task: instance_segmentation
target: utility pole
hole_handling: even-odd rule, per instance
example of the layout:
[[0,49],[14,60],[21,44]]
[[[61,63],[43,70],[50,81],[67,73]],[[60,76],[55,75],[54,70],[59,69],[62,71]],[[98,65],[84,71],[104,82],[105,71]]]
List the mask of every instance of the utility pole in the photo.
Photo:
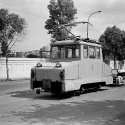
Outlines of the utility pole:
[[90,17],[95,14],[98,13],[103,12],[101,11],[95,11],[97,12],[93,12],[93,13],[89,15],[88,19],[87,23],[88,21],[87,26],[87,40],[89,38],[88,35],[89,22]]

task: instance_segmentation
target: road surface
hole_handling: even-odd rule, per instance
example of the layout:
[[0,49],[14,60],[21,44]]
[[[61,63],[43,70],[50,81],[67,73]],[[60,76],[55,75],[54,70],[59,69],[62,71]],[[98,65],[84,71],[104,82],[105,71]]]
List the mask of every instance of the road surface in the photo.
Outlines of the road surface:
[[125,87],[124,85],[120,87],[103,87],[101,90],[97,91],[92,90],[90,91],[86,91],[86,93],[81,95],[82,96],[76,96],[70,97],[66,96],[62,98],[59,98],[49,93],[43,93],[42,91],[41,95],[36,95],[35,92],[30,90],[29,87],[29,80],[16,80],[18,81],[0,82],[0,125],[125,125]]

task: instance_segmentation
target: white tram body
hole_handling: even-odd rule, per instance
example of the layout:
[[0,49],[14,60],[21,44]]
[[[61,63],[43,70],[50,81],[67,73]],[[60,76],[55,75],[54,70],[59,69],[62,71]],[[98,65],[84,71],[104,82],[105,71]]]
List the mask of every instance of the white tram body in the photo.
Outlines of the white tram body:
[[51,43],[51,54],[50,59],[44,62],[39,62],[36,66],[31,69],[31,89],[42,89],[46,91],[49,91],[53,93],[63,93],[67,92],[80,90],[82,88],[86,89],[90,87],[99,87],[102,85],[112,84],[113,82],[112,71],[111,67],[103,62],[102,53],[102,49],[100,44],[93,40],[67,40],[63,41],[58,41],[54,43]]

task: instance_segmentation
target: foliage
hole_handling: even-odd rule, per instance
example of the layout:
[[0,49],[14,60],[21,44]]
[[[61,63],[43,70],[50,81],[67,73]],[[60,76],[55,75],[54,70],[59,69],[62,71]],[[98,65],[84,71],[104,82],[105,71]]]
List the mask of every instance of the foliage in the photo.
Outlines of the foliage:
[[23,34],[24,36],[24,30],[26,26],[25,20],[17,15],[13,13],[8,13],[10,12],[6,9],[0,9],[0,19],[3,20],[4,27],[3,28],[0,32],[0,36],[1,50],[3,54],[3,56],[6,56],[8,54],[15,43],[16,42],[22,37]]
[[[48,30],[48,34],[51,34],[52,38],[52,41],[56,40],[60,41],[58,40],[64,40],[68,38],[69,37],[69,33],[64,29],[66,28],[61,28],[59,27],[63,24],[72,23],[70,22],[74,21],[74,17],[77,12],[76,7],[75,9],[74,4],[72,0],[50,0],[50,4],[48,6],[49,11],[50,15],[48,20],[46,20],[45,25],[46,23],[45,28],[46,29]],[[72,27],[69,27],[69,31],[71,28]]]
[[123,48],[124,50],[123,46],[125,46],[125,32],[120,30],[120,29],[115,26],[111,27],[108,27],[105,31],[100,37],[99,40],[102,45],[102,46],[104,57],[107,56],[111,58],[118,59],[119,61],[120,57],[122,61],[123,57]]
[[3,20],[0,18],[0,31],[3,30],[4,26]]
[[124,53],[125,49],[125,32],[121,30],[115,26],[111,27],[107,27],[107,28],[104,33],[100,36],[99,40],[102,45],[103,56],[104,58],[107,57],[111,59],[114,59],[114,68],[115,66],[116,60],[121,60],[125,59],[125,51]]
[[13,13],[8,13],[10,12],[6,9],[0,9],[0,18],[3,22],[2,21],[3,25],[0,31],[0,42],[1,46],[2,56],[5,56],[6,58],[6,68],[7,80],[9,80],[9,75],[8,60],[9,54],[11,50],[11,49],[16,42],[20,40],[20,37],[21,39],[23,34],[24,36],[24,31],[26,24],[25,25],[25,20],[22,18],[21,18],[17,15]]
[[[1,40],[1,52],[2,52],[2,56],[6,56],[6,53],[8,53],[9,54],[10,53],[10,50],[7,50],[7,43],[4,41]],[[8,52],[7,52],[8,51]]]

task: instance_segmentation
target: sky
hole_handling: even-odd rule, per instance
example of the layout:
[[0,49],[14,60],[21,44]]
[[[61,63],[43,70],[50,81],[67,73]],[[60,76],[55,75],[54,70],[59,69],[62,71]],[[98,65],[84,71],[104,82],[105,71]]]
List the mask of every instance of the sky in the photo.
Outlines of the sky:
[[[44,28],[45,24],[45,22],[49,17],[49,12],[47,7],[50,1],[51,0],[0,0],[0,8],[5,8],[9,10],[11,14],[12,13],[18,14],[18,15],[26,20],[27,26],[26,30],[26,34],[21,41],[18,42],[13,46],[12,51],[20,52],[21,51],[27,51],[38,50],[42,47],[44,46],[48,46],[50,43],[51,35],[47,33],[48,31]],[[105,31],[107,27],[111,27],[115,25],[122,30],[125,30],[125,1],[123,0],[73,0],[75,6],[77,10],[77,14],[75,16],[75,21],[87,21],[89,16],[93,13],[97,11],[102,11],[102,12],[94,14],[90,17],[89,21],[92,25],[91,27],[89,24],[89,28],[88,33],[89,38],[98,40],[101,34]],[[78,26],[72,29],[72,31],[75,35],[80,36],[83,38],[86,38],[87,30],[87,25],[85,24],[79,24]]]

